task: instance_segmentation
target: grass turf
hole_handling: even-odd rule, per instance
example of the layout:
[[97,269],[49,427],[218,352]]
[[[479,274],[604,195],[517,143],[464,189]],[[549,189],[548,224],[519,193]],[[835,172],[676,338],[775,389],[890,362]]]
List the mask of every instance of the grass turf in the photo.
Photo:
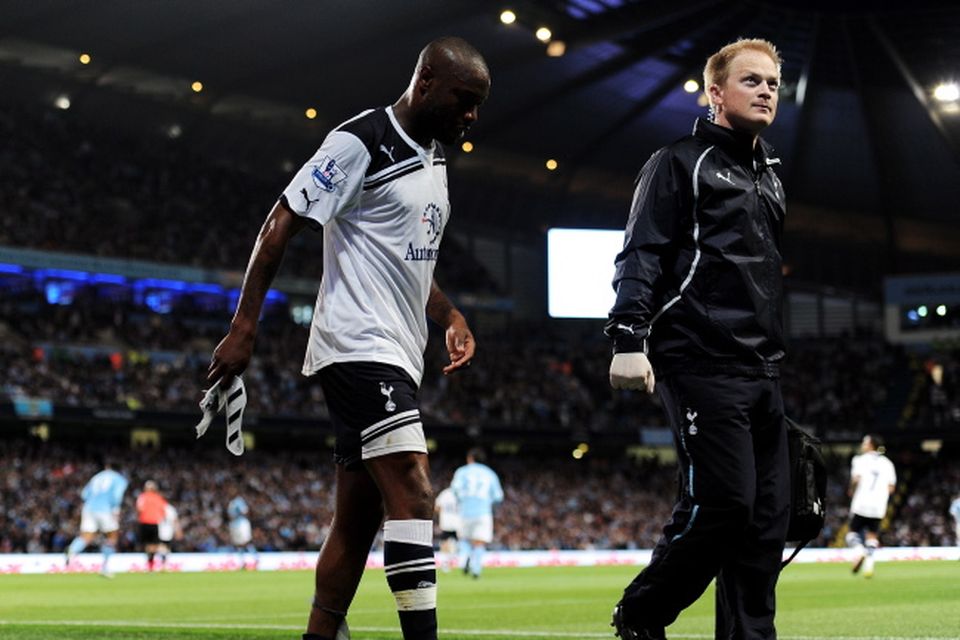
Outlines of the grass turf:
[[[78,639],[165,638],[299,639],[312,591],[312,574],[305,572],[241,572],[197,574],[120,574],[111,581],[95,575],[0,575],[0,639],[74,638]],[[778,591],[778,630],[781,639],[960,639],[960,566],[955,562],[881,563],[873,580],[851,576],[848,565],[791,565],[782,577]],[[439,574],[441,639],[446,640],[503,640],[507,638],[613,638],[608,622],[612,606],[637,569],[631,567],[488,569],[478,582],[457,573]],[[368,571],[349,616],[353,639],[400,639],[394,604],[381,571]],[[669,638],[713,638],[712,588],[668,629]]]

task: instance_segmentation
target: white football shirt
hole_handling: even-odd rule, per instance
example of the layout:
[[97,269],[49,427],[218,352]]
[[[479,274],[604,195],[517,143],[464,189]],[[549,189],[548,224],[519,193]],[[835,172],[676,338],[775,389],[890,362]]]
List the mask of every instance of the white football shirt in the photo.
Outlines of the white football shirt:
[[158,539],[164,542],[169,542],[173,540],[175,533],[178,516],[178,512],[173,506],[168,503],[165,508],[164,517],[158,524]]
[[458,505],[456,497],[451,488],[447,487],[438,494],[436,500],[436,505],[438,513],[438,520],[439,528],[443,531],[457,531],[460,527],[460,519],[458,511]]
[[419,386],[423,373],[423,354],[428,338],[426,308],[442,236],[449,214],[446,168],[442,148],[435,140],[428,150],[415,143],[401,128],[390,107],[365,111],[331,131],[313,157],[299,171],[280,197],[289,210],[324,226],[323,275],[315,307],[303,368],[307,376],[334,362],[371,361],[402,367]]
[[857,479],[857,484],[851,503],[851,513],[869,518],[883,518],[886,513],[889,496],[889,485],[896,485],[896,475],[893,463],[882,454],[875,452],[868,452],[854,457],[851,464],[851,479]]

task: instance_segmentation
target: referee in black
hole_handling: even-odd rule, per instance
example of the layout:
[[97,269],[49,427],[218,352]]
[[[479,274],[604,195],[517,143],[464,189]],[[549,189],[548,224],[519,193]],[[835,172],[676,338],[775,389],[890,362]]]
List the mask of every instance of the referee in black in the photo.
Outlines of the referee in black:
[[783,189],[772,168],[779,162],[758,134],[773,122],[777,109],[781,59],[775,47],[765,40],[740,40],[726,46],[709,58],[703,75],[713,118],[697,120],[692,134],[656,152],[643,167],[637,182],[622,252],[616,257],[616,301],[604,331],[615,343],[609,378],[614,389],[643,389],[652,394],[656,385],[673,431],[682,478],[678,502],[647,567],[628,585],[614,610],[613,625],[623,640],[665,639],[665,628],[717,578],[716,638],[726,640],[774,639],[775,590],[789,517],[789,467],[778,367],[784,355],[780,242],[785,211]]

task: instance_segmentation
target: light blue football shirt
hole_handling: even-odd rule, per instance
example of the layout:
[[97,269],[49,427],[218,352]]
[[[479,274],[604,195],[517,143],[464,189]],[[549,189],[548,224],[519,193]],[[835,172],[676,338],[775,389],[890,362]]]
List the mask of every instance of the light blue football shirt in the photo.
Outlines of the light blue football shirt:
[[[949,510],[950,513],[960,525],[960,498],[956,498],[951,504]],[[960,541],[957,542],[960,544]]]
[[233,499],[228,503],[227,512],[231,521],[235,521],[244,519],[249,510],[248,506],[244,499],[238,496]]
[[125,491],[128,485],[128,481],[124,476],[113,470],[105,469],[92,477],[81,492],[81,496],[84,501],[84,509],[96,513],[107,513],[119,509]]
[[500,481],[496,473],[486,465],[479,463],[471,463],[457,469],[452,480],[451,487],[457,498],[460,516],[465,519],[476,518],[492,514],[492,506],[502,501],[504,496]]

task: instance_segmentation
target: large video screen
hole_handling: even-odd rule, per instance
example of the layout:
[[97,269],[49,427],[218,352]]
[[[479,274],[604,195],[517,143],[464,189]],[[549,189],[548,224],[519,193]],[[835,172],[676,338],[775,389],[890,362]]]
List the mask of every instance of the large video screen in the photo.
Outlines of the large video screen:
[[555,228],[548,231],[548,314],[555,318],[606,318],[615,298],[612,284],[615,257],[623,248],[624,230],[607,230]]

